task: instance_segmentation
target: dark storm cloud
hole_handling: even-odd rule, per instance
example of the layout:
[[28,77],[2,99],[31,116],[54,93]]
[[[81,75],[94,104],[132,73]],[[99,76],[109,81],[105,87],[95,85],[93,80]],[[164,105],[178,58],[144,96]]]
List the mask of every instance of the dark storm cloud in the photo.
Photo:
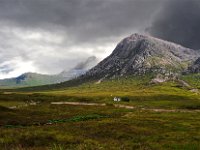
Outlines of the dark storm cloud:
[[88,40],[101,38],[107,36],[111,36],[119,35],[126,32],[132,33],[136,30],[142,30],[148,23],[150,17],[154,12],[155,8],[159,6],[161,2],[160,0],[10,0],[12,1],[5,0],[1,0],[0,5],[0,18],[4,21],[10,25],[23,27],[24,28],[30,28],[46,30],[57,31],[62,31],[62,33],[69,34],[73,38],[84,41]]
[[171,0],[165,4],[153,22],[152,26],[148,29],[151,35],[167,40],[175,42],[187,47],[195,49],[200,49],[200,1],[198,0]]
[[[14,72],[10,73],[9,77],[20,73],[26,72],[32,70],[27,68],[32,68],[36,71],[43,73],[50,73],[54,74],[66,69],[76,66],[77,62],[81,62],[90,56],[94,55],[101,59],[109,54],[113,50],[115,45],[123,38],[135,32],[143,32],[145,28],[149,26],[151,20],[155,13],[160,7],[165,0],[0,0],[0,64],[17,64],[18,70],[14,68]],[[24,63],[28,63],[28,67],[24,67]],[[0,70],[0,79],[5,76],[1,76],[1,71]]]

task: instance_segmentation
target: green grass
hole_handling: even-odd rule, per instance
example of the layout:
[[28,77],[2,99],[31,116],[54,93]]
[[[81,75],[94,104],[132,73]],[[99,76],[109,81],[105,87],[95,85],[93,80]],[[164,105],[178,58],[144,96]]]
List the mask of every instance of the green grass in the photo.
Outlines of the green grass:
[[[12,111],[18,115],[17,121],[24,126],[17,125],[15,126],[4,126],[0,127],[1,130],[0,135],[0,145],[2,148],[9,149],[19,147],[26,149],[54,149],[59,148],[68,149],[145,149],[199,149],[200,147],[199,143],[200,139],[200,113],[195,112],[189,113],[172,112],[167,113],[151,112],[152,111],[129,110],[121,108],[115,108],[110,106],[102,107],[80,106],[45,106],[47,105],[42,103],[40,107],[30,107]],[[32,125],[33,123],[41,121],[48,121],[49,118],[60,118],[56,120],[63,118],[71,118],[70,121],[58,121],[53,120],[53,124],[51,125],[40,124],[36,125]],[[12,120],[11,114],[5,116],[11,120]],[[31,115],[31,119],[23,119]],[[110,117],[104,117],[105,115]],[[5,122],[6,125],[9,122]]]
[[49,84],[57,83],[58,80],[62,81],[62,77],[61,76],[51,75],[46,75],[34,73],[26,73],[20,76],[20,77],[8,79],[0,80],[0,82],[1,88],[5,88],[3,89],[10,88],[18,88],[33,86],[37,86]]
[[182,79],[186,81],[196,88],[200,89],[200,74],[188,74],[190,75],[186,75],[182,76]]
[[[200,109],[200,98],[199,94],[191,92],[188,88],[183,86],[178,82],[169,82],[158,84],[150,84],[151,77],[128,77],[125,79],[120,79],[107,80],[99,84],[91,83],[86,83],[78,86],[40,92],[22,92],[13,91],[13,93],[4,93],[4,90],[0,95],[0,148],[4,150],[10,149],[29,150],[66,150],[64,149],[77,150],[99,149],[112,150],[136,149],[143,150],[200,150],[200,112],[196,111]],[[106,103],[106,106],[80,106],[58,105],[52,105],[49,103],[54,101],[85,102]],[[116,103],[112,101],[114,96],[127,97],[130,101]],[[114,104],[132,105],[136,109],[114,108]],[[151,109],[163,109],[184,110],[186,111],[164,112],[156,112]],[[22,104],[28,104],[32,101],[39,103],[35,106]],[[7,108],[15,105],[20,106],[15,109]],[[192,83],[191,78],[186,81]]]
[[[147,77],[143,78],[144,77],[127,77],[126,79],[122,78],[122,79],[107,80],[99,84],[91,83],[86,83],[77,87],[73,87],[57,90],[42,92],[41,94],[48,96],[56,96],[61,97],[63,96],[67,98],[63,100],[66,101],[101,102],[113,104],[113,99],[115,96],[122,97],[128,97],[131,101],[127,104],[147,107],[153,107],[176,108],[183,108],[189,106],[191,108],[200,107],[200,99],[199,94],[192,92],[187,88],[182,86],[179,82],[169,82],[157,84],[150,84],[151,78]],[[123,102],[126,104],[128,103]]]

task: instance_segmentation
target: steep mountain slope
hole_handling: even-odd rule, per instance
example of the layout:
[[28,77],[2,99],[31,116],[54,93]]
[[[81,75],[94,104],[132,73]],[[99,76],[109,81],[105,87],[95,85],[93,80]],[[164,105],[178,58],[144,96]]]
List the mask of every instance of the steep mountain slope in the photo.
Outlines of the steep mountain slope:
[[132,74],[139,75],[149,73],[160,73],[166,75],[166,76],[179,74],[197,59],[200,55],[200,51],[197,51],[183,47],[180,45],[162,40],[152,37],[138,34],[134,34],[124,39],[120,42],[112,53],[112,54],[102,61],[96,66],[89,71],[83,76],[86,78],[95,78],[99,79],[104,78],[112,78],[112,77],[128,75]]
[[188,68],[188,72],[191,73],[200,73],[200,58],[199,58]]

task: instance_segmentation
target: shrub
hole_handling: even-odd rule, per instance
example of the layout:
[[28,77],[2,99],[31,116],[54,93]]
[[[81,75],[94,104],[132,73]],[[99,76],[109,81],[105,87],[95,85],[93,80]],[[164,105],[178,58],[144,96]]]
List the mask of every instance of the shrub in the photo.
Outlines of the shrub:
[[121,100],[125,102],[129,102],[131,100],[127,97],[122,97]]

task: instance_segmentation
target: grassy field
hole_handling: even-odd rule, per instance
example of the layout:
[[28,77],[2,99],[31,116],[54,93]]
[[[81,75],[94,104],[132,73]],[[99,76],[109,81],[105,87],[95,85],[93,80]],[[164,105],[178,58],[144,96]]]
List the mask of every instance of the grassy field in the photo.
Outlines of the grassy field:
[[[172,81],[158,84],[152,84],[149,77],[129,77],[125,79],[118,79],[105,81],[99,84],[93,83],[86,83],[77,87],[72,87],[55,90],[39,92],[14,92],[10,93],[2,91],[0,95],[0,149],[7,150],[30,150],[63,150],[67,149],[72,150],[104,149],[119,150],[129,149],[150,150],[169,150],[173,149],[188,150],[200,150],[200,97],[198,92],[193,92],[190,88],[186,87],[179,82]],[[97,103],[101,104],[105,102],[105,106],[89,106],[53,105],[50,103],[56,101]],[[115,96],[128,99],[128,101],[112,102]],[[134,106],[134,109],[114,107],[117,104],[129,106]],[[187,82],[194,86],[190,77],[185,77]],[[9,109],[14,106],[14,109]]]
[[193,92],[187,87],[178,82],[174,81],[167,82],[158,84],[154,84],[150,83],[151,78],[145,76],[143,77],[131,77],[124,79],[125,78],[105,81],[99,84],[93,83],[89,83],[85,84],[75,87],[71,87],[69,88],[56,90],[52,91],[42,92],[45,96],[57,96],[64,97],[64,101],[69,101],[98,102],[102,102],[109,103],[113,104],[113,98],[117,96],[118,97],[128,97],[130,101],[128,104],[141,107],[151,107],[156,108],[154,107],[173,108],[187,108],[196,109],[200,108],[200,98],[199,93]]
[[200,74],[189,74],[191,75],[186,75],[181,78],[186,81],[192,85],[193,86],[199,89],[200,89]]

